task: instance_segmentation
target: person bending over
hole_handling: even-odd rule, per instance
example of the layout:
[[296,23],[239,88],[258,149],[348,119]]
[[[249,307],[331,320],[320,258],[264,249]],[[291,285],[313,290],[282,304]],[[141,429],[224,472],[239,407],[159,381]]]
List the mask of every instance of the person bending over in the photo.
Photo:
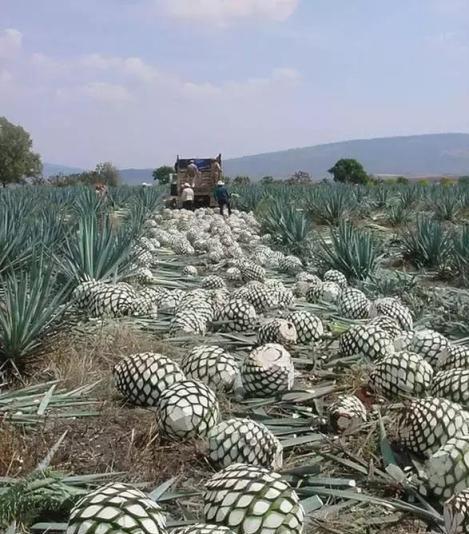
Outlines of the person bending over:
[[231,214],[230,195],[224,183],[220,180],[217,184],[214,195],[216,200],[218,203],[220,209],[220,213],[223,217],[224,213],[224,208],[227,207],[229,217]]

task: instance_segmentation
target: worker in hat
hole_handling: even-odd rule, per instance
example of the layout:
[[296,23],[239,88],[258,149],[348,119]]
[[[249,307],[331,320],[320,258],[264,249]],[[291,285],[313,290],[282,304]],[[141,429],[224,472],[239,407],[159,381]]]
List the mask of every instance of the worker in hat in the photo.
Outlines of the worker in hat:
[[192,211],[194,210],[194,191],[190,184],[186,182],[183,185],[181,196],[182,205],[183,209],[189,210]]
[[196,178],[200,178],[200,172],[194,160],[190,160],[190,162],[186,169],[186,177],[192,184],[192,188],[196,182]]
[[230,195],[223,181],[219,180],[215,189],[214,196],[219,205],[220,213],[223,217],[224,213],[224,208],[227,207],[229,217],[231,213]]

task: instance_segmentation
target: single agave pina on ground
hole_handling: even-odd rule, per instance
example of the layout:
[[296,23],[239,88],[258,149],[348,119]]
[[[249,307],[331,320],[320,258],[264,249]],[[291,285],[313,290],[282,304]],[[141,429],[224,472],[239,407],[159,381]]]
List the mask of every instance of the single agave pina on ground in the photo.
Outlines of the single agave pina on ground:
[[298,337],[296,329],[293,323],[284,319],[270,319],[259,327],[257,334],[257,339],[259,344],[262,345],[268,343],[277,343],[285,346],[296,345]]
[[320,284],[321,282],[320,278],[316,275],[305,271],[300,271],[296,276],[296,281],[301,282],[306,282],[312,285],[315,284]]
[[244,260],[241,264],[235,265],[240,269],[243,282],[256,281],[263,282],[266,276],[266,272],[264,268],[257,264],[248,260]]
[[66,534],[167,534],[165,518],[160,507],[143,493],[130,485],[118,483],[110,483],[88,494],[77,502],[71,512],[67,528]]
[[177,312],[171,321],[170,330],[170,335],[175,336],[181,333],[190,334],[205,335],[207,328],[207,321],[203,316],[199,315],[197,311],[193,309],[188,309],[184,311]]
[[326,271],[323,277],[323,281],[326,282],[333,282],[340,286],[342,288],[346,288],[348,284],[346,276],[341,272],[337,270],[332,269],[327,271]]
[[245,300],[237,299],[236,300],[232,300],[225,305],[220,314],[220,319],[224,324],[224,328],[229,331],[235,331],[240,332],[254,329],[258,320],[255,308]]
[[372,319],[367,323],[370,325],[377,326],[383,329],[393,340],[399,337],[402,333],[402,331],[398,324],[397,320],[391,317],[380,315]]
[[339,285],[334,282],[323,282],[317,285],[312,285],[308,290],[306,294],[306,300],[311,303],[315,303],[321,300],[326,302],[335,303],[338,299],[341,290]]
[[170,534],[235,534],[232,530],[226,527],[214,525],[204,524],[199,523],[191,526],[183,527],[178,528],[171,530]]
[[409,347],[411,351],[418,353],[427,360],[429,364],[435,367],[438,365],[438,357],[442,350],[446,348],[449,344],[449,340],[441,334],[433,330],[427,329],[428,330],[415,331]]
[[310,312],[306,311],[294,311],[285,319],[294,325],[298,336],[297,342],[300,344],[307,344],[314,341],[315,342],[320,340],[324,333],[323,325],[321,319]]
[[225,281],[220,276],[214,275],[210,275],[203,278],[201,284],[202,288],[207,289],[215,289],[222,288],[226,287]]
[[360,354],[372,360],[377,360],[393,353],[394,347],[391,339],[385,330],[375,325],[357,325],[352,327],[341,335],[339,341],[339,353],[345,357]]
[[416,399],[406,404],[399,415],[397,421],[397,435],[399,443],[404,447],[415,453],[424,455],[428,457],[435,452],[449,440],[456,436],[469,434],[469,414],[459,404],[443,399],[431,397]]
[[304,268],[301,261],[298,257],[291,255],[286,256],[279,261],[279,269],[280,271],[290,275],[294,275],[301,271]]
[[386,297],[384,298],[378,299],[372,302],[370,308],[369,313],[370,319],[380,315],[383,315],[397,319],[399,325],[402,330],[413,330],[413,319],[410,310],[397,299],[392,297]]
[[349,432],[355,430],[367,421],[367,412],[365,407],[359,398],[354,395],[341,395],[330,406],[328,410],[330,423],[333,428],[336,432]]
[[182,273],[183,275],[191,277],[195,277],[198,275],[198,271],[196,267],[191,265],[188,265],[183,268]]
[[176,383],[186,379],[178,364],[163,355],[156,353],[147,352],[130,355],[116,364],[113,370],[113,375],[115,386],[124,397],[133,404],[141,406],[157,406],[161,393],[166,389]]
[[442,370],[457,369],[469,369],[469,347],[461,345],[448,344],[440,353],[437,358],[437,367]]
[[277,291],[273,288],[261,283],[256,283],[246,287],[245,290],[242,294],[242,298],[252,305],[253,305],[257,313],[264,312],[278,307],[278,300]]
[[445,398],[452,401],[460,404],[467,409],[469,406],[469,369],[449,369],[451,370],[441,371],[434,376],[430,393],[432,396]]
[[181,368],[188,378],[198,380],[204,383],[215,390],[221,389],[226,390],[232,389],[235,379],[239,372],[238,364],[234,357],[222,348],[217,346],[200,345],[195,347],[182,359]]
[[345,288],[340,292],[338,299],[338,313],[343,317],[351,319],[363,319],[369,316],[370,302],[363,292],[354,288]]
[[419,355],[411,352],[403,351],[385,357],[378,361],[370,374],[369,381],[370,388],[377,393],[389,399],[402,396],[407,397],[423,396],[429,390],[432,383],[433,373],[433,368]]
[[93,318],[110,317],[117,317],[127,315],[132,313],[132,305],[137,293],[129,286],[131,290],[123,284],[107,285],[94,291],[90,298],[88,306],[86,310],[89,316]]
[[207,386],[201,382],[187,380],[176,383],[161,394],[158,406],[157,421],[160,432],[165,436],[172,439],[188,439],[196,437],[205,437],[212,427],[216,425],[221,417],[218,403],[215,393]]
[[445,500],[465,489],[469,488],[469,435],[460,435],[449,440],[437,451],[429,457],[424,466],[424,477],[426,490],[433,496],[441,500]]
[[444,509],[443,511],[446,534],[469,534],[469,489],[465,489],[456,495],[454,495],[444,503]]
[[204,494],[204,514],[206,521],[223,525],[229,527],[237,534],[301,534],[303,530],[304,518],[305,514],[297,494],[279,474],[260,467],[243,464],[234,464],[214,475],[206,484],[206,490]]
[[244,360],[241,367],[241,376],[244,392],[250,395],[267,396],[281,394],[286,392],[292,389],[294,381],[294,366],[289,352],[281,345],[273,343],[269,343],[253,350]]
[[222,422],[211,429],[207,436],[209,457],[216,464],[223,467],[236,463],[242,463],[264,467],[276,470],[282,468],[283,460],[283,449],[280,442],[266,426],[258,422],[248,419],[233,418]]

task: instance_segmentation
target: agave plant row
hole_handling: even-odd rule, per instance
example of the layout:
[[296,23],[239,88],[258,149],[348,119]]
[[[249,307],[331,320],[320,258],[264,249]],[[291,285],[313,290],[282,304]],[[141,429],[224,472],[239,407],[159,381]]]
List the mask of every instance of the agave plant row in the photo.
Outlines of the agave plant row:
[[[173,480],[155,492],[141,490],[152,486],[144,479],[142,488],[116,481],[74,493],[62,477],[56,484],[44,470],[46,497],[41,503],[41,522],[33,528],[86,532],[217,533],[261,534],[314,532],[331,513],[351,508],[376,511],[375,521],[385,523],[408,513],[433,528],[456,534],[469,528],[468,502],[469,468],[466,464],[469,426],[469,354],[467,346],[434,330],[422,327],[391,285],[384,297],[375,278],[387,251],[378,237],[380,228],[366,227],[358,219],[400,197],[410,207],[427,201],[429,194],[411,186],[408,194],[396,186],[371,198],[367,189],[337,188],[329,214],[336,216],[349,190],[356,204],[347,217],[326,221],[333,226],[315,234],[326,218],[313,216],[300,204],[306,199],[322,207],[329,185],[303,196],[300,189],[287,194],[282,204],[267,187],[258,195],[260,215],[235,210],[228,219],[207,208],[195,212],[159,210],[157,192],[114,191],[112,201],[104,204],[87,191],[42,191],[38,194],[61,205],[61,218],[51,239],[35,244],[28,257],[8,262],[2,276],[4,309],[1,344],[5,360],[28,363],[27,357],[44,352],[64,328],[90,331],[96,318],[101,325],[126,323],[151,333],[160,350],[124,355],[111,372],[116,392],[126,404],[112,398],[117,410],[131,410],[131,405],[152,411],[158,443],[201,445],[208,472],[202,480],[190,477],[193,500],[187,511],[187,488],[180,488],[178,507],[166,506],[164,497]],[[41,486],[36,479],[9,484],[8,522],[19,520],[27,528],[35,519],[17,513],[18,489]],[[56,489],[68,498],[46,502]],[[53,512],[62,522],[53,524],[47,514]],[[369,529],[365,518],[357,528]],[[50,403],[51,393],[38,406]]]

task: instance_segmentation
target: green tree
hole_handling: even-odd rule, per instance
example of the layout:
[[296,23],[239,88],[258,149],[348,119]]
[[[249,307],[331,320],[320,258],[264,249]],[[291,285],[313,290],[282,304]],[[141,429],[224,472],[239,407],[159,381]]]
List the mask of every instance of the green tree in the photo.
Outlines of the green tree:
[[361,163],[354,159],[340,159],[328,172],[332,174],[335,182],[344,182],[358,184],[364,184],[368,182],[368,176]]
[[459,179],[459,183],[466,186],[469,185],[469,176],[461,176]]
[[20,183],[24,183],[26,178],[31,178],[40,176],[42,172],[42,165],[39,154],[32,152],[32,141],[29,133],[24,130],[21,126],[12,124],[4,117],[0,117],[0,181],[4,188],[7,184]]
[[233,185],[244,186],[250,185],[251,182],[250,177],[246,176],[236,176],[233,181]]
[[310,174],[308,172],[299,170],[294,173],[293,174],[287,181],[288,184],[295,184],[304,185],[309,184],[312,182],[312,178]]
[[399,176],[396,180],[396,183],[399,184],[409,184],[409,179],[403,176]]
[[112,163],[108,162],[98,163],[94,172],[92,175],[95,175],[96,179],[95,183],[101,183],[105,184],[109,186],[117,186],[120,181],[120,175],[118,170]]
[[261,183],[265,185],[272,184],[274,182],[274,178],[271,176],[265,176],[261,178]]
[[154,180],[158,180],[159,184],[162,185],[169,183],[169,180],[170,174],[174,173],[174,168],[170,166],[165,165],[158,168],[153,171],[152,175]]

